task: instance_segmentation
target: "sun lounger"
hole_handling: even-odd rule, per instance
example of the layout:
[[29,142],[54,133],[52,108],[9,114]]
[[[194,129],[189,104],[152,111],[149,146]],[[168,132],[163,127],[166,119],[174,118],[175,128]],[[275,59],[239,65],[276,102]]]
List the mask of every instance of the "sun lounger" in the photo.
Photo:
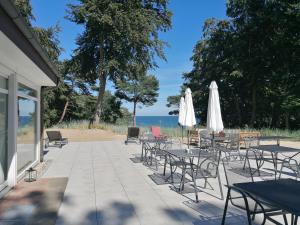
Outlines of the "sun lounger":
[[52,143],[54,143],[53,147],[54,146],[59,146],[60,148],[64,145],[68,144],[68,140],[67,138],[63,138],[60,131],[46,131],[46,132],[48,139],[46,142],[45,147],[46,148],[50,146],[49,144]]
[[139,141],[140,130],[139,127],[128,127],[127,138],[125,142],[126,145],[129,141],[135,141],[135,142]]

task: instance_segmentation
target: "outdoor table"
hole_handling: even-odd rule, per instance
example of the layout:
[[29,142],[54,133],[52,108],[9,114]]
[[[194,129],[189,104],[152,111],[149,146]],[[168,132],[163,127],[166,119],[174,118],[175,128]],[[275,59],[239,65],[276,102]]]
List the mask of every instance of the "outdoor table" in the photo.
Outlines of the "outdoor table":
[[[236,183],[232,185],[237,188],[243,192],[249,194],[253,197],[264,201],[283,210],[292,214],[292,223],[290,224],[296,225],[298,216],[300,216],[300,197],[299,193],[300,187],[300,181],[295,180],[291,179],[281,179],[277,180],[272,180],[255,182],[241,183]],[[229,197],[229,193],[228,193],[225,204],[223,216],[222,225],[225,223],[225,219],[228,205]],[[247,212],[248,220],[248,224],[251,225],[251,221],[249,212]]]
[[[166,139],[154,138],[141,138],[140,141],[142,144],[141,161],[145,160],[144,159],[144,154],[146,157],[145,151],[147,150],[145,150],[146,148],[151,149],[156,148],[160,148],[161,144],[171,144],[172,142]],[[151,144],[155,146],[153,146],[151,148]]]
[[[278,161],[282,161],[282,159],[279,159],[278,156],[279,153],[284,155],[284,153],[294,153],[293,155],[288,157],[286,156],[284,157],[291,158],[289,159],[293,158],[300,153],[300,149],[288,147],[281,146],[275,145],[261,145],[259,146],[253,146],[249,148],[253,149],[258,150],[262,152],[262,160],[266,161],[270,161],[270,159],[273,163],[275,172],[275,180],[277,177]],[[264,158],[263,155],[264,152],[268,152],[271,153],[271,159],[269,158]],[[246,157],[248,157],[248,151],[247,149]]]
[[280,140],[283,139],[287,139],[290,137],[280,136],[262,136],[258,137],[258,140],[261,141],[276,141],[278,146],[280,146]]
[[[195,157],[198,157],[200,153],[200,151],[204,151],[200,149],[190,149],[189,151],[185,149],[165,149],[164,151],[168,154],[177,158],[183,162],[182,174],[182,178],[180,183],[178,191],[181,192],[184,190],[185,177],[186,171],[186,166],[188,163],[184,160],[188,159],[192,170],[194,156]],[[197,190],[196,183],[195,179],[192,176],[192,180],[194,184],[195,195],[196,197],[196,202],[198,202],[198,194]],[[167,180],[170,178],[168,177],[166,180]]]

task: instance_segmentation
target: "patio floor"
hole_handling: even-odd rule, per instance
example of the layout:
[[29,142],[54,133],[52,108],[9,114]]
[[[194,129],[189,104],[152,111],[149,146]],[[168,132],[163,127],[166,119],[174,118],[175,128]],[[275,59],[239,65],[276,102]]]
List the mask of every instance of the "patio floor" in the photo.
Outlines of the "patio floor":
[[[49,152],[45,156],[45,160],[52,160],[52,163],[43,178],[63,177],[67,177],[68,181],[63,200],[58,212],[58,217],[55,225],[87,225],[91,224],[104,225],[108,224],[115,225],[135,224],[150,225],[182,224],[205,225],[220,224],[224,205],[224,201],[219,199],[219,193],[217,183],[213,181],[212,184],[216,189],[198,193],[200,202],[197,204],[193,202],[194,198],[194,193],[181,195],[172,190],[172,185],[167,184],[161,185],[156,184],[149,176],[155,173],[161,173],[161,169],[157,171],[131,159],[141,151],[141,145],[133,144],[124,145],[123,141],[105,141],[101,142],[76,142],[68,144],[61,149],[57,148],[48,148]],[[227,224],[246,224],[244,212],[231,207],[229,208]],[[221,176],[225,185],[224,173],[221,169]],[[226,191],[224,186],[224,195],[226,195]],[[256,221],[260,221],[259,216]]]

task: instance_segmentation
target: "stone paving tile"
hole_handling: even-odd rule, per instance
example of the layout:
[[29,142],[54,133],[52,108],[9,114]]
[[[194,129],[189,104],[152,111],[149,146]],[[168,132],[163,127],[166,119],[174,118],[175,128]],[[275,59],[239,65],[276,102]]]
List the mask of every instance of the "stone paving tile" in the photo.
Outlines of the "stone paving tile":
[[[170,224],[199,225],[216,225],[220,224],[222,214],[224,205],[224,200],[219,200],[220,194],[218,188],[218,183],[213,179],[211,183],[215,190],[205,190],[199,193],[200,203],[197,204],[192,201],[196,198],[193,193],[181,195],[171,190],[172,185],[168,184],[164,185],[157,185],[148,175],[156,173],[162,173],[162,167],[157,171],[152,167],[146,166],[141,163],[131,161],[130,158],[140,156],[141,145],[131,143],[125,146],[123,141],[104,141],[102,142],[91,142],[71,143],[60,149],[51,148],[46,156],[46,159],[52,159],[53,163],[43,177],[52,177],[69,176],[69,181],[66,190],[64,199],[59,211],[57,225],[91,224],[100,225],[133,225],[137,224],[144,225],[166,225]],[[227,224],[244,224],[245,217],[243,212],[230,207]],[[222,183],[226,183],[223,169],[220,168]],[[223,185],[224,196],[226,193],[226,189]],[[258,215],[256,222],[261,219]],[[201,186],[200,180],[197,184]]]

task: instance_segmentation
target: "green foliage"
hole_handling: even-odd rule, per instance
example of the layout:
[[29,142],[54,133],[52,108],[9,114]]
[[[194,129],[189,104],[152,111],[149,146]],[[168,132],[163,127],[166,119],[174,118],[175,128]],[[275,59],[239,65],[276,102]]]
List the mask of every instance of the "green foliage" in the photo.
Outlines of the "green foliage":
[[146,71],[142,70],[141,71],[139,66],[138,69],[136,68],[131,75],[131,77],[123,79],[119,79],[116,83],[116,91],[115,95],[122,99],[126,100],[127,102],[131,102],[134,104],[133,111],[133,115],[134,119],[133,124],[135,127],[136,108],[137,104],[141,104],[146,106],[150,106],[154,104],[157,100],[159,87],[159,82],[154,75],[146,75]]
[[30,0],[15,0],[14,2],[19,11],[21,15],[24,19],[26,23],[30,26],[31,26],[31,21],[35,20],[35,18],[32,12],[32,7],[30,3]]
[[227,10],[228,20],[207,19],[204,25],[202,38],[195,46],[192,58],[193,64],[193,70],[183,75],[187,85],[192,89],[195,110],[202,120],[206,121],[209,85],[212,80],[216,80],[219,87],[221,106],[224,123],[228,127],[242,127],[248,125],[252,127],[270,127],[299,129],[300,125],[299,103],[300,97],[300,66],[299,62],[300,54],[300,35],[299,31],[300,17],[300,3],[290,0],[267,1],[257,0],[251,1],[231,0],[227,2]]
[[178,111],[181,96],[180,95],[177,95],[173,96],[168,96],[167,100],[168,104],[167,102],[167,107],[174,108],[176,109],[171,111],[170,110],[169,115],[178,115],[179,111],[179,109]]
[[[44,119],[44,124],[46,128],[55,125],[60,121],[83,120],[88,120],[95,109],[96,97],[91,95],[91,88],[87,82],[86,84],[80,75],[81,67],[77,60],[71,59],[72,60],[59,61],[59,57],[63,49],[60,46],[58,36],[60,29],[58,25],[48,28],[32,27],[30,23],[34,18],[29,0],[17,0],[16,4],[29,26],[31,26],[44,50],[52,61],[56,64],[60,74],[60,81],[57,87],[43,87],[42,92],[43,103],[44,112],[42,112]],[[106,92],[104,96],[105,107],[102,116],[103,121],[111,123],[115,123],[118,118],[122,118],[123,114],[128,117],[128,112],[121,108],[121,100],[114,96],[110,92]]]
[[116,96],[129,102],[132,102],[136,104],[141,103],[142,105],[149,106],[153,105],[157,100],[159,87],[159,82],[155,76],[151,75],[142,74],[133,79],[134,78],[128,79],[118,80],[116,84]]
[[78,48],[74,51],[74,59],[80,63],[80,73],[83,79],[91,85],[96,85],[99,80],[98,98],[95,107],[96,111],[100,105],[100,112],[95,111],[95,114],[101,114],[104,93],[107,78],[114,82],[118,79],[122,79],[130,75],[131,67],[138,63],[144,70],[156,66],[154,59],[155,54],[164,59],[163,48],[165,43],[158,38],[159,31],[163,32],[169,29],[171,25],[171,14],[167,7],[167,0],[161,0],[157,1],[149,0],[125,0],[127,1],[96,0],[90,1],[80,0],[78,4],[69,4],[68,18],[75,23],[83,25],[85,30],[77,39]]

